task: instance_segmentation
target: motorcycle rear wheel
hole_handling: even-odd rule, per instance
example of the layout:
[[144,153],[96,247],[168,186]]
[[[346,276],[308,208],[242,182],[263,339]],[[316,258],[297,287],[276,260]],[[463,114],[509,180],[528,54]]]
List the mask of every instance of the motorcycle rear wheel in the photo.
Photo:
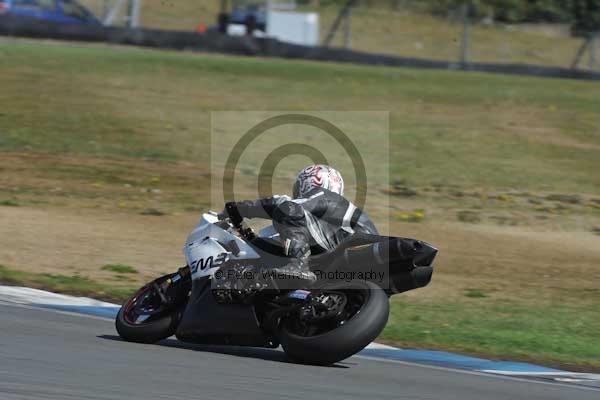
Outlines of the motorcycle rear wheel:
[[327,285],[324,290],[341,291],[347,293],[348,299],[348,307],[354,306],[359,308],[345,320],[333,329],[325,332],[318,332],[314,335],[306,335],[294,328],[294,322],[288,319],[281,322],[278,337],[285,352],[292,360],[303,363],[317,365],[330,365],[349,357],[363,349],[379,335],[387,323],[389,312],[389,302],[388,297],[380,287],[371,282],[345,282]]

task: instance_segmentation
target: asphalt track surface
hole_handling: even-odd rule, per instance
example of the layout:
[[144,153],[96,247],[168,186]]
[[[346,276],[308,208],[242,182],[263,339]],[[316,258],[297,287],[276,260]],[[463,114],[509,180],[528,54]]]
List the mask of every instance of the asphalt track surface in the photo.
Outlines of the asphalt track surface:
[[0,303],[0,400],[29,399],[220,399],[279,399],[442,399],[446,400],[555,399],[600,399],[600,391],[592,388],[582,388],[566,384],[532,381],[397,362],[354,357],[328,368],[291,364],[279,350],[189,345],[169,339],[153,346],[124,342],[117,338],[112,320]]

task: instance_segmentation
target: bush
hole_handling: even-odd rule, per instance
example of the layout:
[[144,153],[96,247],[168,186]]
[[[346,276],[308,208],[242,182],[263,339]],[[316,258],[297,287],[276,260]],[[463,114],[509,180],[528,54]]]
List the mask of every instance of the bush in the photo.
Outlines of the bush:
[[574,22],[572,28],[573,34],[580,36],[588,36],[593,33],[600,32],[600,0],[572,0]]
[[532,21],[566,22],[573,21],[573,7],[572,0],[563,0],[559,1],[553,0],[538,0],[536,1],[528,2],[531,4],[528,9],[526,19]]
[[450,14],[452,10],[456,10],[465,3],[470,4],[472,8],[473,16],[480,18],[485,17],[493,17],[495,20],[514,23],[519,22],[570,22],[573,18],[572,0],[460,0],[427,0],[433,12]]

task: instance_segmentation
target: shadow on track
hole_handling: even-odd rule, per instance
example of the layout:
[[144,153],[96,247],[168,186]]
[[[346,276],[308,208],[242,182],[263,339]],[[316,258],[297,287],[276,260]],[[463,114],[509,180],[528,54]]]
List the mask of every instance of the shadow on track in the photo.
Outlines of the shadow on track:
[[[301,365],[290,360],[283,351],[275,349],[257,348],[252,347],[234,346],[206,345],[200,344],[186,343],[173,339],[165,339],[154,344],[153,345],[183,349],[195,351],[212,353],[223,354],[239,357],[253,358],[262,360]],[[117,335],[97,335],[100,339],[124,342],[127,342]],[[330,366],[327,368],[349,368],[354,363],[346,362],[342,362]]]

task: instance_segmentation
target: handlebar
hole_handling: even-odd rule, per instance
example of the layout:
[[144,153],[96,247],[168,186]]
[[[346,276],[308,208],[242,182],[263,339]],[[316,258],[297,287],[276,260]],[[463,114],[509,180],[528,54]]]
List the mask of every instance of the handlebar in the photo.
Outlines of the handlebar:
[[241,236],[248,241],[250,241],[254,240],[257,236],[253,229],[250,227],[244,227],[240,225],[236,227],[236,228]]
[[233,221],[231,217],[219,214],[219,222],[223,222],[227,225],[222,227],[226,229],[226,227],[235,229],[242,238],[248,241],[254,240],[257,236],[253,229],[250,227],[244,227],[241,221]]

